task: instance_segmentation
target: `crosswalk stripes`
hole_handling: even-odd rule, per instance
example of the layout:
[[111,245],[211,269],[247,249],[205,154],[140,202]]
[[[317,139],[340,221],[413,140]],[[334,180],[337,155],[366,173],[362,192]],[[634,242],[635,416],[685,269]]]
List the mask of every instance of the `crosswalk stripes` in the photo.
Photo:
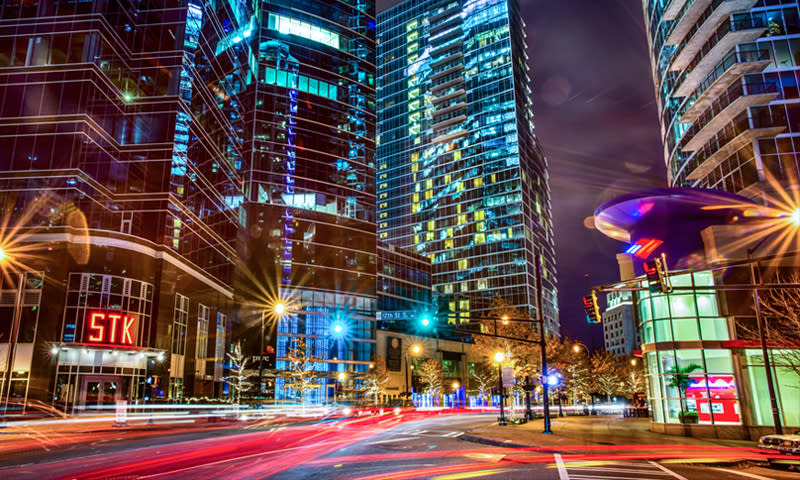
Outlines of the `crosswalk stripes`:
[[560,480],[664,480],[671,479],[686,480],[685,478],[669,470],[654,462],[609,463],[599,464],[587,464],[583,462],[573,463],[566,461],[556,454],[555,458]]

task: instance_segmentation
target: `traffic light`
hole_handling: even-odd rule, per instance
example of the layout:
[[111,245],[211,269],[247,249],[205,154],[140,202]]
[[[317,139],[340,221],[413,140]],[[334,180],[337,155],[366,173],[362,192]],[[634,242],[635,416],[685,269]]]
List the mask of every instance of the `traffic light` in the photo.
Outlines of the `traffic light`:
[[651,293],[668,293],[672,291],[671,285],[667,273],[665,254],[659,258],[655,258],[644,263],[644,269],[649,285],[649,289]]
[[587,321],[590,323],[601,323],[602,319],[599,308],[597,298],[596,292],[592,290],[590,295],[583,297],[584,308],[587,316]]
[[419,317],[419,325],[423,328],[428,329],[431,325],[431,323],[430,316],[426,314]]

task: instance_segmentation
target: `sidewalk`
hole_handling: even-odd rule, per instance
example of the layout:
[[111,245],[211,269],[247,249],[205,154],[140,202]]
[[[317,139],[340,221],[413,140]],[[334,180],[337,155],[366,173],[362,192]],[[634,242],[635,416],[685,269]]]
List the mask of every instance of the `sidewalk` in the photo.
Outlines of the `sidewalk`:
[[626,418],[614,415],[586,416],[551,417],[551,434],[542,433],[544,424],[541,418],[520,425],[510,424],[500,427],[496,421],[490,424],[484,423],[464,433],[463,439],[480,443],[521,447],[540,447],[558,450],[559,446],[570,447],[578,446],[669,445],[693,447],[733,447],[756,448],[755,442],[738,440],[705,439],[661,434],[649,432],[649,418]]

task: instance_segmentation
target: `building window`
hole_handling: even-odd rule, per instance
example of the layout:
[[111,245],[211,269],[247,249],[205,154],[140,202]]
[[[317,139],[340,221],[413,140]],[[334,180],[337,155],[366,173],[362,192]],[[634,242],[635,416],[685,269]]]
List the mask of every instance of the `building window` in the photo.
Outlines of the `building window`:
[[176,293],[172,331],[172,353],[178,355],[185,355],[185,350],[186,330],[188,322],[189,300],[186,296]]
[[207,357],[208,335],[209,319],[210,312],[207,306],[200,304],[198,308],[197,344],[196,349],[196,358],[201,359]]

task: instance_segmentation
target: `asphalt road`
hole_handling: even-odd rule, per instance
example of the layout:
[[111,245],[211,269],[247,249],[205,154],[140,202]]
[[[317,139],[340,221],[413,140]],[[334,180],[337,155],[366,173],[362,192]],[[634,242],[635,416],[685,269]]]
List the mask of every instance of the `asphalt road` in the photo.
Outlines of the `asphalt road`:
[[645,480],[797,479],[799,474],[754,466],[687,463],[679,459],[651,461],[646,445],[634,452],[610,448],[564,451],[519,449],[478,444],[460,439],[463,433],[492,422],[494,416],[477,414],[440,416],[418,414],[314,422],[285,426],[259,424],[176,428],[167,430],[122,432],[109,429],[85,433],[78,439],[59,434],[53,438],[36,438],[29,448],[13,448],[18,438],[12,435],[0,435],[0,479],[194,479],[217,478],[231,479],[352,480],[381,480],[420,479],[452,480],[469,478],[559,480]]

